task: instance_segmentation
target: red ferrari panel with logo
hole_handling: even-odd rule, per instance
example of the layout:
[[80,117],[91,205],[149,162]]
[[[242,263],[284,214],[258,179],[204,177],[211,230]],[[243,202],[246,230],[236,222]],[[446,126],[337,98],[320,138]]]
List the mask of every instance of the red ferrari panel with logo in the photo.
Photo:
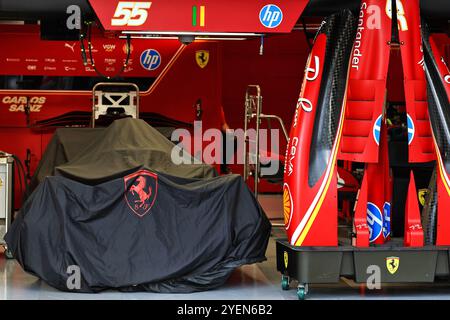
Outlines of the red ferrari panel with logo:
[[223,1],[205,0],[201,1],[183,0],[124,1],[110,0],[89,0],[92,7],[106,30],[132,30],[166,32],[259,32],[263,33],[290,32],[294,26],[308,2],[307,0],[275,0],[269,1],[251,0],[233,0]]

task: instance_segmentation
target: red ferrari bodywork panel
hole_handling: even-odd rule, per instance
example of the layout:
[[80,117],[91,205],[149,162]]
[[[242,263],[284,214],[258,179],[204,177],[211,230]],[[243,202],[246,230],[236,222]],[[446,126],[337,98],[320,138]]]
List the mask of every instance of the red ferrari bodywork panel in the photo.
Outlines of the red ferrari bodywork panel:
[[347,109],[345,117],[342,141],[338,157],[339,159],[359,162],[378,163],[379,135],[380,127],[377,123],[381,118],[385,101],[387,72],[389,63],[389,42],[391,38],[391,20],[386,13],[386,0],[371,0],[362,2],[358,23],[358,28],[352,54],[348,86]]
[[409,0],[407,1],[397,1],[397,17],[404,78],[404,85],[406,105],[408,117],[408,128],[409,162],[426,162],[435,160],[431,131],[428,113],[425,76],[423,68],[423,62],[422,41],[420,31],[420,23],[419,0]]
[[[323,61],[325,56],[326,40],[326,34],[321,34],[317,38],[307,63],[306,72],[291,129],[290,139],[288,143],[285,170],[285,176],[283,189],[284,197],[285,224],[289,239],[294,245],[302,230],[305,226],[308,220],[303,213],[306,213],[307,217],[311,216],[312,212],[319,200],[317,196],[319,193],[319,189],[324,189],[325,186],[337,189],[337,177],[334,170],[328,171],[327,180],[324,176],[309,192],[300,192],[300,186],[308,185],[308,181],[309,152],[311,144],[311,133],[313,128],[316,109],[312,107],[317,105],[323,69]],[[329,235],[337,233],[337,220],[335,225],[327,220],[325,224]],[[331,201],[330,206],[326,211],[330,213],[337,212],[337,205],[336,201]],[[322,242],[328,242],[326,238]]]
[[[436,239],[436,245],[450,245],[450,174],[446,168],[444,161],[444,158],[449,156],[441,153],[446,151],[444,150],[440,150],[436,137],[433,135],[434,144],[437,158],[437,181],[438,211]],[[443,59],[432,37],[429,37],[428,41],[429,41],[432,57],[433,55],[442,86],[446,96],[442,99],[444,104],[447,103],[443,107],[449,108],[450,104],[449,98],[450,96],[450,72]],[[441,133],[445,136],[447,134]]]
[[351,48],[348,42],[352,41],[353,24],[354,20],[349,11],[329,17],[323,24],[316,38],[306,66],[304,78],[291,129],[289,142],[287,147],[284,180],[284,202],[285,224],[289,241],[292,245],[303,246],[337,246],[337,155],[342,134],[347,88],[347,69]]

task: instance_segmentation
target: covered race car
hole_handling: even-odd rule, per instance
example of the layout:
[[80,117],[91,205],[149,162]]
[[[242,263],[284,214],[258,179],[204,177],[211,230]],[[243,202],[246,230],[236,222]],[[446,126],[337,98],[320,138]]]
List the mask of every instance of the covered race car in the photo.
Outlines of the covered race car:
[[[27,200],[5,238],[9,248],[24,270],[37,276],[58,289],[85,292],[95,292],[112,288],[124,291],[189,292],[211,289],[222,285],[236,267],[265,260],[265,253],[270,233],[270,224],[262,209],[239,175],[232,175],[201,178],[198,169],[175,167],[167,161],[169,155],[144,147],[149,141],[167,140],[141,120],[125,119],[116,121],[72,160],[55,168],[55,175],[44,178]],[[76,271],[80,274],[79,282],[73,281]],[[139,136],[132,134],[138,128]]]
[[[63,128],[57,129],[47,147],[45,152],[31,181],[29,194],[47,177],[56,173],[57,168],[74,177],[81,175],[83,179],[91,180],[108,179],[118,173],[144,165],[157,171],[164,172],[175,176],[189,178],[202,178],[218,176],[213,167],[202,163],[198,164],[183,164],[175,165],[171,160],[171,154],[174,144],[161,134],[162,129],[157,130],[142,120],[124,119],[116,122],[106,128]],[[192,158],[188,156],[187,163],[193,163]]]

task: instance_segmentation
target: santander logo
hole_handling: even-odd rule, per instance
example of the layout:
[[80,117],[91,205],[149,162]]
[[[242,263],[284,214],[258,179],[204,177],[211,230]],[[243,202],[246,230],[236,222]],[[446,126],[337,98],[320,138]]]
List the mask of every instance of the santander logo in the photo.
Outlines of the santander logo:
[[361,48],[362,43],[365,29],[372,30],[377,30],[381,29],[381,10],[380,6],[374,4],[368,5],[365,1],[361,5],[360,11],[358,19],[358,25],[353,50],[351,62],[351,67],[357,71],[359,70],[359,65],[364,56],[364,52]]

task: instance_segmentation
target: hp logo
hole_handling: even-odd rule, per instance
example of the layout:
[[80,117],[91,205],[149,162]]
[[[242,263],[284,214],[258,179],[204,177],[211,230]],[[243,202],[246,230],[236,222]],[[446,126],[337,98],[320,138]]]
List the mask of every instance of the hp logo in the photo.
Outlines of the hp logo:
[[259,17],[261,24],[268,28],[274,28],[278,27],[281,23],[283,18],[283,14],[280,8],[277,6],[273,4],[268,4],[262,8],[259,14]]
[[147,49],[141,53],[140,60],[140,62],[143,68],[150,71],[156,69],[160,66],[161,62],[161,57],[158,51],[157,51],[153,49]]
[[368,201],[367,206],[367,222],[369,230],[369,241],[372,242],[374,241],[381,235],[383,226],[383,217],[379,208],[374,204]]
[[380,115],[376,120],[374,124],[373,131],[373,136],[375,141],[378,146],[380,142],[380,136],[382,121],[382,115]]
[[391,204],[387,202],[385,202],[383,208],[383,234],[384,238],[387,238],[390,234],[391,225],[390,224],[390,220]]
[[413,121],[410,115],[408,113],[407,115],[407,122],[408,140],[408,144],[411,144],[412,140],[413,142],[415,131],[415,126]]

